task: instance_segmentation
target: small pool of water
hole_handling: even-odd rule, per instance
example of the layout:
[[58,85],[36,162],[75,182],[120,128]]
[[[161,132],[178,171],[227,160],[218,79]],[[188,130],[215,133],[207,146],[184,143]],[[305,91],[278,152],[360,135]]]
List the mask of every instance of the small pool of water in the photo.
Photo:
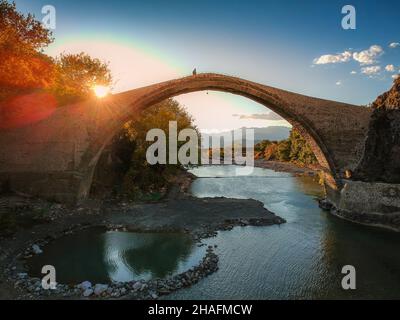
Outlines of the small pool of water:
[[148,280],[154,278],[164,278],[184,272],[200,263],[206,252],[206,247],[199,247],[188,235],[177,233],[146,233],[111,231],[107,231],[103,228],[89,228],[56,240],[43,248],[43,253],[32,258],[29,262],[29,272],[30,276],[42,277],[41,270],[44,265],[53,265],[56,269],[57,282],[67,284],[76,284],[87,280],[93,283],[104,283],[112,281],[126,282],[141,279]]

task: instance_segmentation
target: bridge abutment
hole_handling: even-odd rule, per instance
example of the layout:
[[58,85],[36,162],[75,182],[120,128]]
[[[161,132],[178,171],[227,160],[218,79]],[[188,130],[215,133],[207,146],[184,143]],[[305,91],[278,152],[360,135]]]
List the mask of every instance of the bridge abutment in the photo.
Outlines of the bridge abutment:
[[326,185],[326,197],[331,206],[329,209],[331,213],[341,218],[357,223],[372,226],[382,227],[388,229],[400,232],[400,184],[369,182],[346,180],[342,180],[343,187],[339,190],[335,190]]

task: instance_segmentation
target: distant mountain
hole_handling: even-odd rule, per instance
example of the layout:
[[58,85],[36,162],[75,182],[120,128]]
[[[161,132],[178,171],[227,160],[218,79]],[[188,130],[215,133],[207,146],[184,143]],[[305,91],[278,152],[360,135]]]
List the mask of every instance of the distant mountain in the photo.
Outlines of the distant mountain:
[[[254,129],[254,140],[255,144],[263,140],[280,141],[288,138],[290,133],[291,128],[283,126],[268,126],[270,127],[257,128],[246,128],[248,129]],[[209,137],[216,137],[221,136],[225,134],[230,134],[233,138],[233,130],[229,131],[218,133],[212,134],[208,134],[202,133],[202,137],[206,138]],[[245,135],[245,128],[241,128],[243,129],[242,134]],[[223,147],[222,143],[220,147]]]
[[259,128],[253,128],[255,133],[254,135],[256,143],[263,140],[272,140],[270,141],[276,140],[278,141],[287,139],[289,137],[291,128],[290,128],[283,126],[269,126],[271,127]]

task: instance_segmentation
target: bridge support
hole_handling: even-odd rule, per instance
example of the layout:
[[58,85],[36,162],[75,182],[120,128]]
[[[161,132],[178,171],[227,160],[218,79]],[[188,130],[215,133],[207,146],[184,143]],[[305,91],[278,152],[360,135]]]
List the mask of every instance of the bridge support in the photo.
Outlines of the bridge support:
[[339,190],[335,190],[326,185],[327,199],[331,213],[341,218],[354,222],[367,225],[382,227],[400,232],[400,184],[394,184],[386,183],[354,181],[348,180],[342,180],[343,187]]

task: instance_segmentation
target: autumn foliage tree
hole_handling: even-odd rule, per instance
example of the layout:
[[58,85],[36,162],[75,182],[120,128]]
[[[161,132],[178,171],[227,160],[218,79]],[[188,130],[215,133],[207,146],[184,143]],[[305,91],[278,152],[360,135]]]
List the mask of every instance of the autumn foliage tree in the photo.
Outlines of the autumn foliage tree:
[[319,164],[310,146],[304,138],[300,134],[297,130],[293,129],[292,128],[289,138],[278,142],[266,140],[262,141],[255,146],[255,151],[256,149],[259,158],[263,158],[267,160],[275,160],[296,163],[300,165],[312,165]]
[[43,49],[50,44],[53,40],[51,32],[43,27],[41,23],[34,18],[33,14],[23,15],[17,11],[15,3],[10,3],[4,0],[0,0],[0,86],[1,90],[0,95],[7,96],[8,91],[14,93],[31,88],[46,88],[50,86],[52,82],[54,73],[54,66],[51,58],[43,54]]
[[108,64],[81,52],[78,54],[62,54],[55,59],[56,69],[52,90],[56,93],[62,103],[66,103],[81,99],[86,98],[93,94],[93,88],[95,85],[110,86],[112,85],[112,76]]
[[100,85],[110,86],[112,82],[111,72],[107,64],[84,53],[74,54],[68,54],[64,53],[55,58],[49,56],[44,53],[44,49],[54,41],[51,31],[43,27],[42,23],[36,19],[34,15],[30,14],[25,15],[18,12],[15,3],[10,3],[5,0],[0,0],[0,100],[35,90],[43,90],[52,94],[57,98],[59,105],[89,97],[92,93],[92,88],[95,84]]

